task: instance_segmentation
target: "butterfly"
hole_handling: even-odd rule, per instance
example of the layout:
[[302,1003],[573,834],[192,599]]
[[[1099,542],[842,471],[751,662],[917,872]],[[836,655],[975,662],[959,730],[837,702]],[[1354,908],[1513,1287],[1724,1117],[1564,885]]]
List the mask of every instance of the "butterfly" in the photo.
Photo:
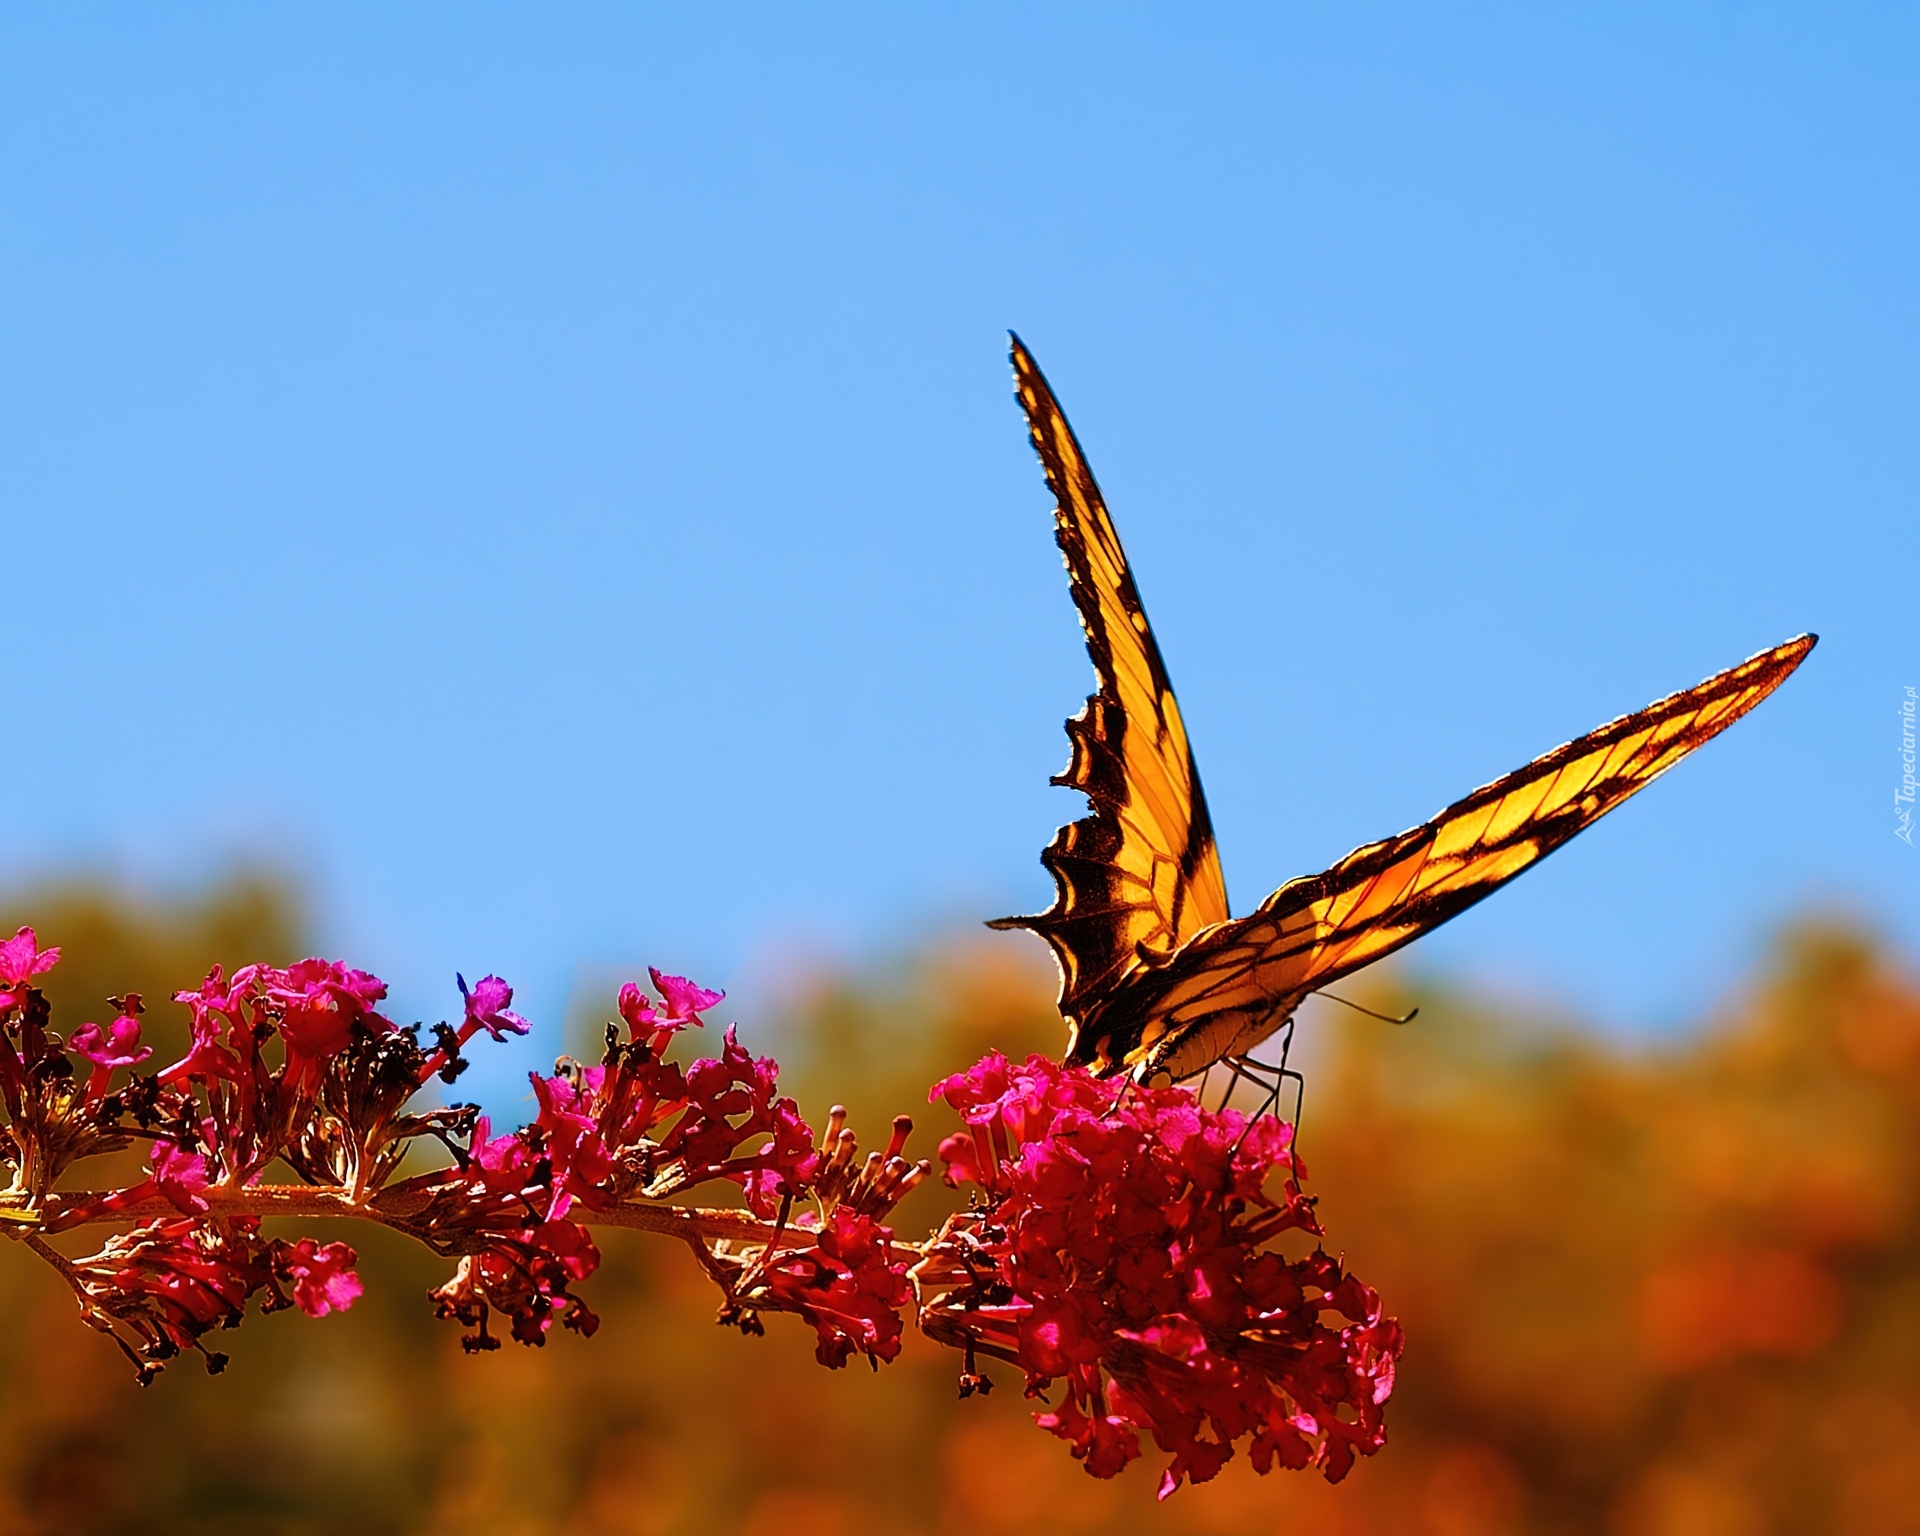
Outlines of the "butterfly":
[[1060,829],[1041,856],[1057,887],[1045,913],[997,920],[990,927],[1032,929],[1052,947],[1061,973],[1059,1008],[1070,1030],[1067,1060],[1104,1074],[1180,1082],[1222,1062],[1267,1071],[1246,1054],[1289,1021],[1306,997],[1446,922],[1534,864],[1752,709],[1794,671],[1818,639],[1806,633],[1540,756],[1522,768],[1465,796],[1422,825],[1355,850],[1320,874],[1288,881],[1245,917],[1233,918],[1199,775],[1179,708],[1112,520],[1069,423],[1028,349],[1013,337],[1015,387],[1055,500],[1055,526],[1099,686],[1067,727],[1073,758],[1052,782],[1084,793],[1090,814]]

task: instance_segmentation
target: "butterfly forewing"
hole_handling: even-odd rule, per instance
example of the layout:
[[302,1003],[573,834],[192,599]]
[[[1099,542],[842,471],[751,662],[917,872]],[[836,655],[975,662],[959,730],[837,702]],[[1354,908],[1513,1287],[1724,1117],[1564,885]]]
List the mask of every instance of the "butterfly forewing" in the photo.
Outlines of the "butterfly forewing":
[[1055,500],[1056,531],[1096,674],[1097,688],[1080,714],[1067,723],[1073,760],[1054,781],[1087,794],[1091,814],[1061,829],[1042,856],[1056,883],[1055,901],[1045,913],[995,924],[1033,928],[1051,944],[1063,973],[1059,1008],[1072,1026],[1093,1002],[1229,915],[1225,887],[1199,777],[1177,703],[1111,519],[1070,426],[1032,357],[1015,337],[1012,352],[1018,394]]

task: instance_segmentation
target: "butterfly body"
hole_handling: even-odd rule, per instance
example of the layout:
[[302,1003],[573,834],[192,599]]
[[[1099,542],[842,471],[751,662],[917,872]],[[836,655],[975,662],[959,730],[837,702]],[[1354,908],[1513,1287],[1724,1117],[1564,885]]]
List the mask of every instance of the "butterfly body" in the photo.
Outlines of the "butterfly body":
[[1148,968],[1103,1006],[1097,1005],[1073,1028],[1065,1060],[1109,1073],[1126,1070],[1147,1078],[1163,1075],[1177,1081],[1201,1071],[1216,1061],[1247,1054],[1283,1026],[1309,994],[1305,988],[1287,987],[1283,977],[1264,978],[1252,972],[1208,974],[1209,938],[1231,942],[1237,923],[1204,933],[1178,952],[1181,967]]
[[1817,638],[1805,634],[1574,740],[1462,798],[1419,827],[1357,849],[1321,874],[1287,882],[1244,918],[1232,919],[1198,771],[1173,691],[1109,514],[1071,429],[1032,357],[1016,337],[1012,346],[1017,392],[1055,499],[1056,531],[1099,685],[1082,712],[1067,722],[1073,760],[1053,782],[1085,793],[1091,814],[1060,829],[1042,856],[1057,885],[1049,910],[992,924],[1035,930],[1052,946],[1061,971],[1060,1009],[1070,1029],[1067,1060],[1104,1072],[1181,1081],[1224,1059],[1239,1059],[1286,1023],[1307,996],[1446,921],[1526,869],[1754,707],[1799,665]]

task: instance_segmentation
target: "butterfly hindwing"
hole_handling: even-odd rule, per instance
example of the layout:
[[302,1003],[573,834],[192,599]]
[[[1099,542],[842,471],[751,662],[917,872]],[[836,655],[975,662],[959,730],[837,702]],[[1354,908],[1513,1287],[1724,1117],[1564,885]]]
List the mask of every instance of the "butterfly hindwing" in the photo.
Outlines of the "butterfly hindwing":
[[1111,1070],[1127,1067],[1183,1079],[1231,1052],[1245,1052],[1286,1019],[1308,993],[1381,958],[1471,906],[1551,852],[1749,711],[1783,682],[1814,646],[1815,636],[1803,635],[1571,742],[1465,797],[1417,828],[1355,850],[1322,874],[1282,885],[1250,916],[1206,934],[1100,1008],[1084,1033],[1105,1036],[1106,1048],[1090,1059]]
[[1087,795],[1091,814],[1061,829],[1041,857],[1056,883],[1056,898],[1045,914],[1002,920],[994,926],[1032,928],[1051,944],[1063,973],[1059,1009],[1076,1026],[1091,1003],[1229,915],[1224,881],[1201,786],[1179,709],[1116,532],[1073,432],[1034,360],[1016,336],[1012,349],[1017,391],[1055,499],[1056,531],[1098,682],[1081,713],[1067,723],[1073,760],[1054,781]]

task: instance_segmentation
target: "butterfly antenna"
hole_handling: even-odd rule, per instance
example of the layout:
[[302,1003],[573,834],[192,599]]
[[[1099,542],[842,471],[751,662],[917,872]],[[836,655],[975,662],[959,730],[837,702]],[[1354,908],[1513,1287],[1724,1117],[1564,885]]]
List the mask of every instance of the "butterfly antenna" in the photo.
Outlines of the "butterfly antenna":
[[1418,1016],[1419,1008],[1415,1007],[1402,1016],[1390,1016],[1346,999],[1323,989],[1315,994],[1328,999],[1367,1016],[1392,1025],[1405,1025]]

